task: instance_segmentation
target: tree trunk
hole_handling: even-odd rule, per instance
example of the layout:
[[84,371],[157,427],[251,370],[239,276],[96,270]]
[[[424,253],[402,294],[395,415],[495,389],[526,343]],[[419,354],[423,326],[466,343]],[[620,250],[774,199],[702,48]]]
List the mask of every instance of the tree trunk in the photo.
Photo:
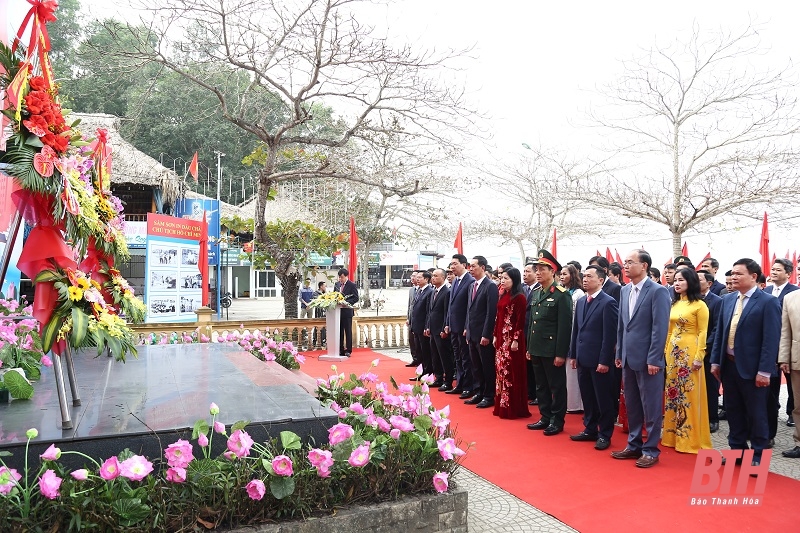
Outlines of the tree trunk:
[[672,239],[673,255],[673,259],[681,254],[682,246],[682,233],[677,232],[672,230]]
[[285,315],[285,319],[293,319],[298,318],[298,293],[300,276],[298,272],[285,273],[276,271],[276,276],[282,285]]
[[360,275],[356,278],[360,280],[362,285],[361,290],[361,307],[367,309],[371,308],[370,286],[369,275],[369,243],[364,241],[365,249],[360,255],[359,265]]

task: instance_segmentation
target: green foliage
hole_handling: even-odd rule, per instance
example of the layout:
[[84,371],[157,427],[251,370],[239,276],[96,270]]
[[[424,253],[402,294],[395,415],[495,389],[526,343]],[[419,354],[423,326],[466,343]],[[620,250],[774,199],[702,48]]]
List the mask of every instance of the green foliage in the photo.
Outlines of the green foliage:
[[254,260],[256,268],[263,267],[268,262],[277,272],[280,267],[291,266],[302,268],[311,263],[311,253],[313,252],[323,255],[331,255],[340,244],[328,232],[309,223],[298,220],[290,221],[279,220],[266,224],[265,233],[269,241],[268,245],[262,247],[262,243],[258,243]]
[[34,388],[28,380],[18,372],[12,369],[4,373],[2,382],[4,386],[9,392],[12,398],[19,399],[29,399],[33,396]]

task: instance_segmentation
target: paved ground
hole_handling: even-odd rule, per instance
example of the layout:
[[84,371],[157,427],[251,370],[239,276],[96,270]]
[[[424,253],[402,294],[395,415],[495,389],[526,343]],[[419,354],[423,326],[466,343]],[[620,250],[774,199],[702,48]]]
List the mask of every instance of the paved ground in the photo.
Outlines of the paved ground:
[[[570,532],[574,530],[550,515],[530,505],[466,469],[462,467],[455,476],[455,481],[469,491],[469,530],[476,532],[491,531],[495,533],[518,532]],[[258,300],[242,299],[234,300],[230,310],[230,320],[267,319],[283,318],[283,301],[279,298],[263,298]],[[786,426],[787,415],[781,412],[774,454],[769,468],[772,472],[800,480],[800,460],[784,458],[780,452],[794,447],[792,436],[793,429]],[[405,315],[408,295],[408,288],[383,290],[380,295],[387,301],[379,315]],[[727,449],[727,421],[720,421],[720,431],[711,436],[716,449]],[[377,350],[384,355],[410,362],[410,354],[407,349],[395,350]],[[784,386],[781,401],[783,406],[786,401],[786,389]],[[375,314],[374,310],[361,310],[361,314]],[[372,291],[374,298],[378,291]]]

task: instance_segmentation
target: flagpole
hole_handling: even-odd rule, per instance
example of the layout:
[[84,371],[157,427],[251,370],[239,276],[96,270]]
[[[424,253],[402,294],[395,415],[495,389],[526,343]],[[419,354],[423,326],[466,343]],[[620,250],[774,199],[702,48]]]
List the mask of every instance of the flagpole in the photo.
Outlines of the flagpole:
[[[218,318],[221,318],[221,309],[220,305],[221,289],[221,263],[219,239],[219,235],[218,234],[216,245],[216,282],[216,306]],[[220,198],[221,172],[221,157],[226,155],[220,151],[215,151],[217,158],[217,198],[218,217],[221,213]]]

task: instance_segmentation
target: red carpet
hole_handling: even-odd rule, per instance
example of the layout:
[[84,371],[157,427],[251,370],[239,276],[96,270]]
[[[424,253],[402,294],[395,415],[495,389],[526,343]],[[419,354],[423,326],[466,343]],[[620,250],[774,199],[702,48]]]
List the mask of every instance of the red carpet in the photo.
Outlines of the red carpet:
[[[627,435],[616,431],[610,449],[601,452],[594,449],[591,442],[571,442],[568,436],[583,430],[580,415],[568,415],[564,433],[551,437],[527,429],[525,424],[538,420],[538,409],[531,405],[532,418],[519,420],[502,420],[491,415],[491,409],[479,409],[465,405],[455,396],[432,390],[432,401],[438,408],[450,404],[452,422],[465,450],[471,442],[463,463],[465,467],[514,495],[582,532],[602,531],[629,532],[681,530],[705,532],[793,530],[800,521],[800,481],[770,473],[760,506],[690,507],[689,502],[690,487],[696,456],[677,453],[668,448],[662,448],[660,463],[649,469],[636,468],[632,460],[621,461],[610,458],[610,451],[624,448]],[[365,372],[374,358],[381,359],[375,372],[386,382],[393,375],[399,384],[414,375],[412,368],[405,368],[402,362],[365,349],[357,349],[348,361],[336,364],[339,372]],[[322,352],[310,352],[302,371],[314,377],[329,376],[330,364],[315,359]],[[738,468],[733,477],[734,489],[739,475]],[[754,481],[750,480],[749,492],[752,496]]]

